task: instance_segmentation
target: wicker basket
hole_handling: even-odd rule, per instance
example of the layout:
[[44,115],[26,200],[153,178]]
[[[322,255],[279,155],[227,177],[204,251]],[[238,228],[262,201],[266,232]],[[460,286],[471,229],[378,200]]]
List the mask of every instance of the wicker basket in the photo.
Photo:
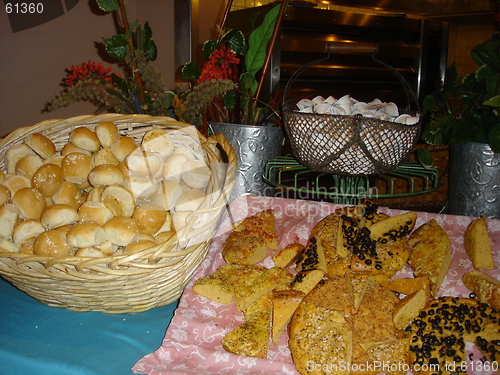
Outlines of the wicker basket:
[[284,112],[285,127],[288,134],[293,152],[298,161],[314,171],[345,175],[358,176],[385,173],[395,168],[403,161],[414,146],[420,134],[420,122],[412,125],[408,125],[357,116],[328,115],[309,113],[300,113],[287,108]]
[[222,135],[206,138],[189,125],[166,117],[154,117],[143,115],[129,115],[108,114],[95,116],[83,116],[62,120],[49,120],[30,127],[16,130],[0,142],[0,169],[4,169],[4,154],[9,147],[22,142],[28,134],[38,132],[50,138],[59,150],[67,142],[69,134],[75,127],[84,126],[91,128],[104,121],[114,122],[122,134],[133,137],[139,142],[148,130],[158,127],[184,132],[188,135],[199,139],[213,173],[207,189],[207,193],[199,209],[188,216],[186,225],[173,237],[165,243],[136,253],[96,258],[71,256],[55,258],[0,251],[0,274],[19,289],[49,306],[61,307],[76,311],[98,311],[111,313],[139,312],[170,303],[178,299],[190,278],[205,256],[233,184],[237,163],[233,149]]

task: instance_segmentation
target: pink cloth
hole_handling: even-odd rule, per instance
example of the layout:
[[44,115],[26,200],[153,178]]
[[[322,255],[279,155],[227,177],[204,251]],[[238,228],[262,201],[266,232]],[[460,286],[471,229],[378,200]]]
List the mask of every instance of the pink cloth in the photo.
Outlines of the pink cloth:
[[[228,353],[221,347],[221,341],[225,334],[235,328],[243,322],[243,314],[232,305],[222,305],[193,293],[192,287],[196,280],[202,276],[216,271],[218,267],[224,264],[220,250],[231,229],[231,224],[265,209],[272,208],[275,213],[280,249],[293,241],[299,241],[305,245],[312,228],[319,220],[343,206],[329,203],[255,196],[243,196],[233,201],[223,218],[206,258],[197,270],[186,288],[160,348],[139,360],[132,369],[135,373],[152,375],[217,374],[236,374],[297,375],[287,344],[288,337],[284,334],[277,346],[270,344],[268,359],[251,358]],[[470,292],[461,281],[462,275],[472,269],[472,265],[465,252],[463,245],[463,234],[473,218],[466,217],[419,212],[416,228],[434,218],[448,234],[452,242],[453,261],[449,272],[442,285],[439,295],[458,296],[468,297]],[[495,263],[500,266],[500,220],[488,219],[488,226],[490,231],[492,247],[495,251]],[[411,277],[411,271],[407,267],[394,277]],[[379,211],[394,215],[404,212],[381,207]],[[268,268],[274,265],[269,257],[261,263]],[[500,279],[500,268],[487,273]],[[483,368],[478,372],[477,365],[474,374],[493,374]],[[475,353],[474,358],[477,363],[481,356]],[[468,345],[469,350],[473,350],[472,345]]]

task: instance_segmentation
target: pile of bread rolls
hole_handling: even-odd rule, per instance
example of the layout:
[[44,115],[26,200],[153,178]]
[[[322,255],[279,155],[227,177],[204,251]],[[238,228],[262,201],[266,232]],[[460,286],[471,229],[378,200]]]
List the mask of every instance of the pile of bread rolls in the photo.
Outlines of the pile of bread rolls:
[[0,170],[0,252],[16,252],[53,257],[79,256],[84,257],[99,257],[133,253],[154,247],[169,240],[185,223],[185,219],[190,212],[197,210],[204,200],[212,172],[207,163],[205,154],[195,133],[159,128],[153,128],[145,132],[140,141],[121,133],[114,123],[104,121],[93,128],[83,126],[74,128],[69,135],[67,142],[58,146],[41,133],[29,133],[22,142],[11,146],[5,153],[4,170]]

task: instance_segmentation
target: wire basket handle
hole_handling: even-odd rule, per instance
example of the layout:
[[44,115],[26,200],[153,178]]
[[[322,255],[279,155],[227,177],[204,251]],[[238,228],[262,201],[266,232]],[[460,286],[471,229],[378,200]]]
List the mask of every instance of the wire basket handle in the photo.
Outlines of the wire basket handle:
[[408,103],[408,110],[410,110],[412,100],[414,101],[417,111],[420,112],[420,106],[413,90],[401,74],[393,67],[377,58],[376,55],[379,49],[378,44],[360,43],[350,45],[346,45],[346,43],[327,42],[325,46],[326,56],[309,62],[301,66],[293,72],[285,86],[283,97],[283,108],[286,108],[286,98],[291,87],[299,75],[311,67],[321,63],[330,59],[331,53],[333,51],[337,51],[343,53],[371,54],[373,60],[382,66],[388,69],[395,74],[398,79],[405,89]]

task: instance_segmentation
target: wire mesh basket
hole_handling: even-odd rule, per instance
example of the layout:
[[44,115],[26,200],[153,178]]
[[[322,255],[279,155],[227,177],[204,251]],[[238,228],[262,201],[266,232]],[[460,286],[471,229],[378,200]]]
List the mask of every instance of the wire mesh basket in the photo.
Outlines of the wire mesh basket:
[[[297,108],[286,102],[286,97],[290,88],[294,81],[304,70],[329,58],[329,56],[311,62],[299,68],[290,78],[284,91],[283,108],[285,128],[289,137],[293,153],[299,162],[314,171],[345,175],[362,176],[385,173],[395,168],[403,161],[414,146],[420,134],[421,126],[421,120],[410,125],[366,117],[359,114],[355,115],[343,115],[308,113],[299,112]],[[410,87],[396,70],[384,63],[376,59],[373,54],[373,59],[393,71],[401,81],[409,95],[414,101],[418,113],[418,103]]]

